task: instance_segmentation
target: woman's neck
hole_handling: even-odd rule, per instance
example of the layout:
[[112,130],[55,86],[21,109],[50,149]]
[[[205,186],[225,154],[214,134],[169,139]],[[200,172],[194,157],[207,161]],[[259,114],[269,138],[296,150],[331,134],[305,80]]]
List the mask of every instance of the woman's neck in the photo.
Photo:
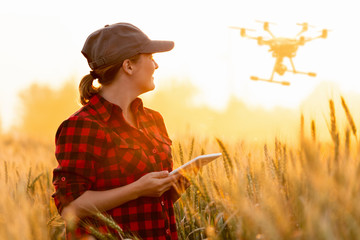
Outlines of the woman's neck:
[[99,93],[103,98],[112,103],[118,106],[122,109],[123,115],[126,121],[130,124],[134,126],[136,126],[135,121],[135,119],[131,110],[131,104],[138,95],[138,94],[133,91],[132,90],[130,86],[126,86],[124,83],[120,84],[119,85],[119,81],[117,81],[110,85],[102,87]]

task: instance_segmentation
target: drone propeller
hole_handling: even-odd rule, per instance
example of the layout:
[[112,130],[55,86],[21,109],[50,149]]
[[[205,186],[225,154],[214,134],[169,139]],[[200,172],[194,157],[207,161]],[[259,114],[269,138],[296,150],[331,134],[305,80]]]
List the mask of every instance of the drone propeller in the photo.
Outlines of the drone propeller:
[[267,21],[255,20],[256,22],[266,24],[270,24],[277,25],[277,23]]
[[229,28],[240,30],[240,35],[243,37],[247,37],[246,32],[247,31],[257,31],[253,29],[251,29],[238,27],[234,26],[230,26]]
[[275,24],[277,23],[274,23],[266,21],[255,20],[256,22],[263,23],[263,27],[264,31],[266,31],[273,37],[271,38],[275,38],[275,37],[272,33],[269,28],[269,24],[277,25]]
[[302,30],[295,36],[298,36],[307,31],[308,31],[309,27],[313,28],[316,26],[310,25],[306,22],[302,22],[304,23],[298,23],[295,25],[302,26]]
[[234,26],[229,26],[229,28],[240,30],[245,29],[243,30],[250,31],[255,31],[257,30],[246,28]]
[[311,25],[310,25],[306,22],[302,22],[304,23],[296,23],[296,25],[308,28],[308,27],[315,28],[315,26]]

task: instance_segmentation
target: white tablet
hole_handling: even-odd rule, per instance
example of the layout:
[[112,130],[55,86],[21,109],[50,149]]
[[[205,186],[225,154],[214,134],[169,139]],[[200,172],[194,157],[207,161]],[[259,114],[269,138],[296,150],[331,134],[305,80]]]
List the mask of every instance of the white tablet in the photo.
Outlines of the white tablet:
[[178,172],[188,171],[195,168],[200,168],[204,166],[222,155],[222,153],[215,153],[211,154],[201,155],[193,159],[181,166],[169,173],[169,176]]

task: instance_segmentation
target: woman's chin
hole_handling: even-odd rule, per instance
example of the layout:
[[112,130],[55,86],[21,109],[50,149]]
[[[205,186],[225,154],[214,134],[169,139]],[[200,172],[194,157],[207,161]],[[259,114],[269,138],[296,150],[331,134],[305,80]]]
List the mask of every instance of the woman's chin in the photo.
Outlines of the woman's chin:
[[143,89],[142,93],[145,93],[151,91],[155,89],[155,84],[153,84]]
[[154,79],[149,86],[150,90],[150,91],[155,89],[155,86]]
[[149,91],[151,91],[155,89],[155,84],[153,84],[150,89]]

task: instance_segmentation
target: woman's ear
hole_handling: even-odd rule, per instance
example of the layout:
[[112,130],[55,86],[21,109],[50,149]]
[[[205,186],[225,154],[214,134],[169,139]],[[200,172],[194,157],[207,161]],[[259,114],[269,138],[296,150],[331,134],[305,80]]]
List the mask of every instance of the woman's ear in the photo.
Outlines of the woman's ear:
[[122,65],[122,69],[123,67],[124,72],[130,75],[133,73],[133,63],[128,59],[124,60],[124,61]]

